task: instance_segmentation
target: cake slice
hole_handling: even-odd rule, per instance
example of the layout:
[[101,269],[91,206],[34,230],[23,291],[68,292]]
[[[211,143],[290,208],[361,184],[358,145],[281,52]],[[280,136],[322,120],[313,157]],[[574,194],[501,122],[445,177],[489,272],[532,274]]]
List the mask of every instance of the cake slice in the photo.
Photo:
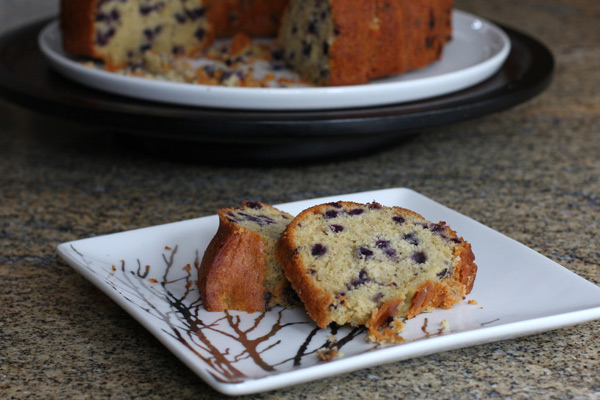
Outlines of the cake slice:
[[350,202],[335,202],[312,207],[302,212],[288,225],[277,244],[277,257],[293,287],[317,325],[323,328],[331,323],[359,325],[367,325],[372,340],[386,342],[401,340],[396,334],[404,328],[402,320],[436,308],[449,309],[471,291],[477,270],[470,244],[461,238],[443,222],[433,223],[412,211],[398,207],[385,207],[377,203],[361,204]]
[[320,85],[336,86],[362,84],[374,79],[422,68],[441,58],[444,46],[451,37],[453,0],[291,0],[281,24],[278,40],[286,63],[306,79]]
[[295,295],[283,273],[281,266],[275,257],[275,244],[293,216],[264,203],[245,201],[242,206],[218,210],[219,222],[218,230],[205,252],[200,266],[198,286],[205,308],[209,311],[237,310],[250,312],[265,311],[275,306],[289,307],[294,304]]

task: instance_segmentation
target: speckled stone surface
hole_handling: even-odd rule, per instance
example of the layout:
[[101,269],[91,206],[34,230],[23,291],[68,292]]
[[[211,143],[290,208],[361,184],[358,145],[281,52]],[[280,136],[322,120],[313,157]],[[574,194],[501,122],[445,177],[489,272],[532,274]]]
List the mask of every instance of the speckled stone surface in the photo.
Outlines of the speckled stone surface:
[[[393,187],[409,187],[519,241],[600,286],[600,3],[596,0],[457,0],[457,7],[505,23],[537,37],[551,48],[558,62],[552,86],[539,97],[513,109],[468,122],[442,127],[379,153],[347,160],[292,167],[219,167],[147,154],[118,136],[34,113],[0,100],[0,398],[212,399],[222,397],[202,382],[133,319],[57,257],[55,245],[70,240],[213,214],[217,208],[252,199],[275,203],[336,194]],[[507,398],[516,399],[600,399],[600,320],[565,329],[418,358],[248,397],[254,399],[351,399],[356,398],[467,399]],[[35,1],[17,2],[0,2],[0,23],[26,17],[24,6],[35,8]]]

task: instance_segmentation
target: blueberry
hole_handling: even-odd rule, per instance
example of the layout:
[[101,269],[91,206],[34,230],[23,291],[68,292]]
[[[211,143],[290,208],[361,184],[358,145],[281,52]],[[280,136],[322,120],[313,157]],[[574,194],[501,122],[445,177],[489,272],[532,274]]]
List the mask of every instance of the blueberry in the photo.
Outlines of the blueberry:
[[[256,223],[260,226],[270,225],[272,224],[276,224],[276,221],[269,217],[265,215],[256,215],[256,216],[245,213],[239,213],[240,216],[244,217],[245,220]],[[228,73],[227,72],[223,75],[223,79],[228,79],[224,76]]]
[[151,29],[148,28],[144,30],[143,33],[147,40],[151,41],[154,37],[154,31]]
[[215,74],[216,70],[214,66],[212,65],[207,65],[203,67],[206,74],[212,77]]
[[97,31],[96,38],[96,43],[101,46],[103,46],[107,45],[110,40],[114,35],[116,32],[115,28],[111,27],[107,31],[103,33],[104,32]]
[[349,215],[354,216],[360,215],[364,213],[364,209],[358,208],[356,209],[354,209],[348,212]]
[[391,219],[396,223],[398,224],[402,224],[407,221],[402,217],[400,216],[395,216]]
[[367,247],[360,247],[357,251],[357,256],[358,258],[367,259],[371,257],[373,257],[374,254],[372,250]]
[[394,249],[387,249],[383,252],[389,257],[392,258],[396,258],[397,256],[397,251]]
[[323,255],[327,252],[327,247],[319,243],[312,245],[311,253],[313,257],[319,257]]
[[205,12],[204,8],[199,7],[201,8],[196,8],[190,11],[186,11],[187,16],[193,21],[195,21],[204,16]]
[[434,29],[436,24],[435,15],[433,9],[430,9],[429,22],[429,28],[433,30]]
[[371,282],[371,279],[368,278],[367,271],[363,268],[359,273],[359,274],[358,278],[352,280],[349,285],[347,285],[349,289],[355,288],[364,284]]
[[312,44],[309,43],[304,45],[303,50],[302,52],[304,56],[309,57],[312,51]]
[[416,235],[417,234],[413,232],[413,233],[406,234],[403,236],[403,240],[404,240],[410,244],[417,246],[419,243],[419,241]]
[[433,47],[435,43],[436,40],[435,37],[428,36],[426,39],[425,45],[427,49],[429,49]]
[[324,213],[324,218],[329,219],[330,219],[334,218],[338,216],[338,212],[334,210],[329,210]]
[[430,224],[430,226],[428,227],[432,232],[437,233],[445,232],[445,229],[443,225],[439,224]]
[[246,202],[245,201],[244,205],[249,208],[257,210],[262,209],[262,205],[258,202],[250,201]]
[[105,13],[98,13],[95,18],[95,21],[99,22],[106,21],[110,19],[109,15]]
[[271,56],[273,60],[282,60],[283,58],[283,50],[281,49],[276,49],[272,51]]
[[427,258],[427,257],[424,252],[416,252],[411,255],[411,259],[416,263],[418,264],[422,264],[426,262]]
[[206,34],[206,30],[202,28],[200,28],[195,32],[194,36],[200,41],[202,41],[204,38]]
[[344,226],[340,225],[334,224],[329,226],[333,233],[339,233],[343,231],[344,230]]
[[376,242],[376,247],[380,249],[384,249],[389,247],[390,243],[390,241],[386,240],[379,240],[377,241]]
[[140,14],[144,16],[148,15],[148,14],[154,10],[154,7],[153,7],[149,5],[140,5],[139,10]]

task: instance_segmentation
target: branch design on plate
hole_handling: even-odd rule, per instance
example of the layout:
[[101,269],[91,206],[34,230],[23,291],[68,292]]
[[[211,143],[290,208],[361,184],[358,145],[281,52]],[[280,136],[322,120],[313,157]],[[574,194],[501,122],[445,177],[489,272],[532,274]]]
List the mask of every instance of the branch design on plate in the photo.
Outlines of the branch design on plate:
[[[121,259],[118,266],[112,265],[105,275],[107,265],[88,258],[72,245],[72,250],[81,258],[89,271],[101,279],[127,301],[152,316],[156,327],[191,351],[205,363],[207,371],[218,381],[226,383],[238,383],[246,380],[288,371],[304,364],[310,365],[333,358],[346,345],[365,332],[363,327],[350,328],[333,325],[325,329],[318,328],[303,310],[276,308],[268,312],[251,314],[235,311],[207,312],[204,308],[196,286],[197,269],[200,263],[200,253],[196,249],[193,261],[180,263],[177,258],[179,246],[165,247],[161,257],[162,265],[155,267],[142,263],[139,257],[133,263]],[[288,341],[284,344],[281,338],[293,334],[298,348],[291,348]],[[366,350],[373,348],[370,344]]]

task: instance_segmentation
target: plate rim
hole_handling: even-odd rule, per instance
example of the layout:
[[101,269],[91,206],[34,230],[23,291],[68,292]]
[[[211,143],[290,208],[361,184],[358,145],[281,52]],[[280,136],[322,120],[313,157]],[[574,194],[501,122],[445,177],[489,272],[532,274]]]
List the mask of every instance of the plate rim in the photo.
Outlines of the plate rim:
[[[595,306],[548,315],[457,332],[447,336],[427,338],[426,343],[410,342],[411,347],[425,346],[426,350],[416,355],[404,354],[403,345],[388,347],[379,351],[363,353],[347,359],[343,362],[336,360],[338,368],[331,372],[331,363],[319,364],[259,378],[249,378],[240,383],[219,382],[190,358],[188,353],[172,346],[158,327],[151,324],[138,307],[124,302],[122,296],[81,265],[74,257],[71,245],[84,241],[92,241],[99,238],[160,228],[171,228],[177,224],[186,223],[193,224],[211,217],[217,223],[216,214],[202,217],[135,229],[61,243],[57,247],[58,254],[76,271],[82,275],[112,299],[151,333],[170,351],[210,386],[221,393],[234,396],[268,391],[330,377],[374,366],[425,356],[430,354],[544,332],[595,320],[600,318],[600,302]],[[519,242],[477,221],[411,189],[398,187],[337,195],[295,201],[276,205],[283,208],[305,203],[325,202],[335,198],[370,195],[374,198],[404,193],[429,202],[445,213],[449,212],[451,218],[460,218],[480,229],[500,235],[515,245],[525,248],[552,265],[556,270],[566,274],[595,290],[600,291],[598,286],[570,270]]]
[[[52,44],[51,36],[59,36],[58,20],[54,19],[40,30],[37,40],[39,48],[54,69],[66,78],[93,89],[138,100],[191,107],[238,110],[245,111],[317,111],[386,106],[392,104],[403,104],[438,97],[469,88],[487,79],[500,69],[510,54],[512,44],[509,36],[501,27],[489,20],[461,10],[453,9],[454,19],[472,25],[476,22],[481,23],[481,28],[468,30],[473,36],[478,30],[480,37],[495,35],[500,39],[502,45],[493,55],[465,68],[434,76],[395,82],[383,82],[376,80],[367,84],[335,87],[289,88],[234,88],[152,80],[139,77],[129,77],[84,66],[64,54]],[[450,88],[442,90],[445,85]],[[399,74],[400,78],[406,74]]]

